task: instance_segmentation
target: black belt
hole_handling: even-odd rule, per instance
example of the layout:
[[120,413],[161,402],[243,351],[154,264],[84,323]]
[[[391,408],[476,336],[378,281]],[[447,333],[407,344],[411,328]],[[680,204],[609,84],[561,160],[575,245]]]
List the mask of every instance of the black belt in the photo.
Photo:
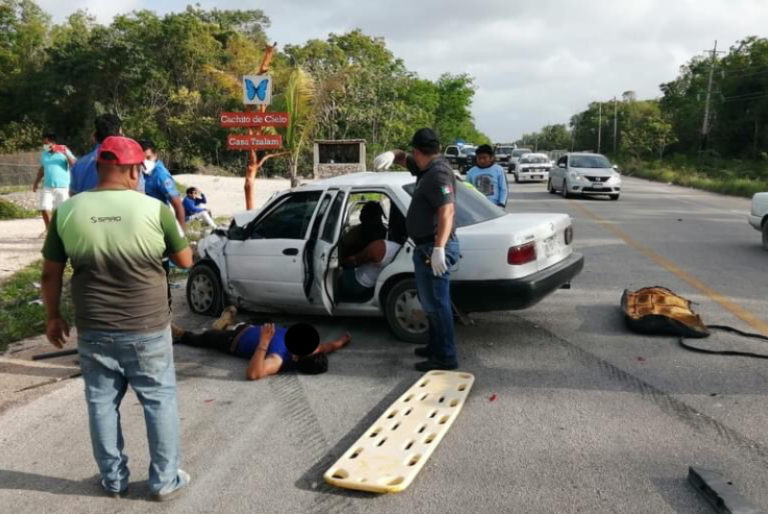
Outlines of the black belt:
[[418,237],[414,237],[412,238],[415,244],[417,245],[421,245],[425,244],[434,243],[435,239],[435,235],[430,235],[428,236]]

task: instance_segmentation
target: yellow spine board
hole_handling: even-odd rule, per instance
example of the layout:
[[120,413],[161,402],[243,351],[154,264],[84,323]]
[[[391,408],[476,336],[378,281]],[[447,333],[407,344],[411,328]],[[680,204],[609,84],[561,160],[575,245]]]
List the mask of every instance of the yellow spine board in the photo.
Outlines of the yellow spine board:
[[380,493],[401,492],[410,485],[447,432],[462,409],[474,381],[474,376],[465,372],[432,371],[425,374],[387,409],[324,475],[325,482],[338,487]]

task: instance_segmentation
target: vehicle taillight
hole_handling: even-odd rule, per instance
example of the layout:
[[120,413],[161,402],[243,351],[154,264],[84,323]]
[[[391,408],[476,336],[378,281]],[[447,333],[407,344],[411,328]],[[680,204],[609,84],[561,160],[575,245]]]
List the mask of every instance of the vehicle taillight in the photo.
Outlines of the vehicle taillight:
[[572,226],[568,226],[564,232],[564,240],[566,245],[570,245],[573,240],[573,230]]
[[507,260],[509,265],[522,265],[536,260],[536,249],[534,241],[526,244],[509,248]]

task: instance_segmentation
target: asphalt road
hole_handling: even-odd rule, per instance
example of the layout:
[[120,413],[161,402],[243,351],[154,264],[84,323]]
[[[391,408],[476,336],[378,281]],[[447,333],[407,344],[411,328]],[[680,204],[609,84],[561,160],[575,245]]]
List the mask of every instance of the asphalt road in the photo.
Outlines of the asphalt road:
[[[133,395],[125,397],[123,419],[134,482],[129,497],[118,501],[99,497],[89,440],[81,382],[77,381],[0,417],[0,504],[3,512],[255,512],[466,513],[537,512],[703,513],[712,511],[685,481],[690,464],[722,471],[745,497],[768,511],[768,414],[766,361],[737,357],[708,356],[682,350],[672,338],[646,338],[626,332],[618,306],[623,289],[665,285],[697,301],[707,323],[727,323],[755,332],[768,324],[768,256],[759,246],[759,234],[746,224],[747,201],[628,179],[622,200],[566,200],[546,194],[543,184],[511,185],[509,211],[568,212],[574,219],[577,249],[586,255],[585,269],[569,290],[560,291],[527,312],[472,315],[475,325],[458,327],[462,369],[476,374],[476,383],[459,418],[410,488],[401,494],[377,495],[350,493],[323,485],[321,475],[415,379],[413,346],[395,341],[381,320],[316,320],[324,337],[350,330],[354,343],[331,358],[330,372],[316,377],[286,375],[255,383],[244,382],[244,362],[189,348],[176,348],[184,447],[183,466],[194,478],[188,493],[174,503],[155,505],[146,503],[146,447],[142,414]],[[768,351],[767,346],[718,335],[697,343],[712,348],[742,348]],[[200,327],[210,320],[185,314],[185,324]]]

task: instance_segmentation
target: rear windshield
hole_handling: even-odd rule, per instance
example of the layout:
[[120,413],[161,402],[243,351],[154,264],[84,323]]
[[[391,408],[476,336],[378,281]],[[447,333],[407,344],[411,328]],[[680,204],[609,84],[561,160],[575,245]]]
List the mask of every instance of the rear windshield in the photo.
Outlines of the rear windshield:
[[[505,210],[493,204],[482,194],[470,188],[465,184],[457,180],[455,223],[457,228],[471,225],[498,218],[506,214]],[[415,187],[415,182],[402,187],[411,197]]]
[[517,149],[512,152],[512,156],[514,157],[518,157],[526,153],[530,153],[530,149]]

